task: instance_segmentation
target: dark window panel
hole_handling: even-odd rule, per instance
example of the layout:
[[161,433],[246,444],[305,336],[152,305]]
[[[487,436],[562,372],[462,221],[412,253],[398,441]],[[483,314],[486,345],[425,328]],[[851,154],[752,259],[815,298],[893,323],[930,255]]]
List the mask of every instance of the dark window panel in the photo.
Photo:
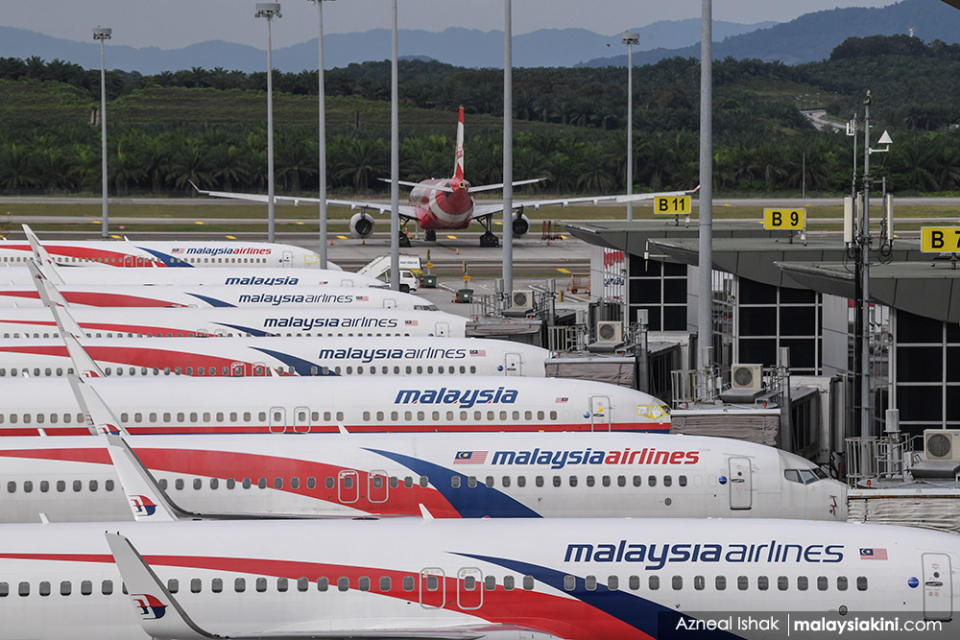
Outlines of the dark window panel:
[[902,343],[940,343],[942,339],[942,323],[935,319],[918,316],[898,309],[897,314],[897,342]]
[[662,275],[662,263],[655,260],[643,260],[642,257],[635,257],[631,256],[629,261],[630,263],[629,272],[631,277],[658,277]]
[[663,269],[664,275],[671,276],[687,276],[687,264],[667,263],[663,263]]
[[[639,307],[648,311],[648,329],[651,331],[658,331],[663,330],[661,327],[661,306],[656,306],[654,307]],[[631,307],[631,316],[633,321],[637,323],[637,307]]]
[[812,305],[816,302],[816,293],[808,289],[799,289],[780,287],[780,302],[783,304],[791,304],[808,303]]
[[897,390],[897,405],[900,412],[901,421],[928,421],[940,423],[941,418],[941,398],[942,390],[941,386],[919,387],[909,387],[899,386]]
[[650,303],[656,304],[661,302],[661,279],[630,279],[630,300],[631,304]]
[[947,347],[946,378],[948,382],[960,382],[960,347]]
[[672,280],[664,280],[663,297],[663,302],[668,303],[685,303],[687,299],[687,281],[678,279]]
[[811,336],[816,335],[816,307],[812,306],[808,307],[782,307],[780,310],[780,332],[781,336]]
[[776,287],[764,284],[741,277],[739,281],[740,299],[741,304],[774,304],[777,302],[776,295]]
[[685,305],[678,307],[665,307],[663,311],[664,315],[664,325],[663,330],[668,331],[685,331],[687,328],[687,309]]
[[814,358],[818,340],[812,339],[781,339],[780,347],[790,347],[790,362],[791,368],[799,368],[813,369],[816,365]]
[[941,382],[942,376],[942,347],[937,346],[933,347],[897,347],[897,380],[901,382]]
[[741,336],[763,336],[776,335],[777,327],[776,307],[757,307],[747,308],[741,307],[739,319],[739,332]]
[[743,363],[757,363],[767,365],[774,365],[776,362],[776,339],[740,339],[739,361]]

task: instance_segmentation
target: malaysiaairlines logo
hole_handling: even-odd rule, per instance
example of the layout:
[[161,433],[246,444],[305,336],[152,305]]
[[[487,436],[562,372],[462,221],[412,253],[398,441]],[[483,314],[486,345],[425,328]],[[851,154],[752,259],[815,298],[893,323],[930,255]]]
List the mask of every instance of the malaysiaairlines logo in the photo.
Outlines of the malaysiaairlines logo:
[[457,405],[461,408],[469,408],[479,404],[515,404],[519,394],[517,390],[503,387],[482,389],[473,388],[461,389],[442,387],[438,389],[419,390],[415,389],[405,389],[399,390],[395,399],[394,404],[440,404]]
[[128,499],[133,508],[136,515],[151,516],[157,511],[157,505],[149,498],[142,495],[128,495]]
[[840,563],[844,557],[845,546],[841,544],[800,544],[782,543],[776,540],[760,544],[699,543],[659,544],[635,543],[625,540],[615,542],[567,544],[563,556],[564,563],[635,563],[649,570],[661,570],[666,564],[683,563],[717,563],[721,562],[749,564],[806,563]]
[[163,604],[157,597],[150,594],[131,594],[134,604],[138,608],[141,619],[146,620],[153,620],[163,618],[167,605]]

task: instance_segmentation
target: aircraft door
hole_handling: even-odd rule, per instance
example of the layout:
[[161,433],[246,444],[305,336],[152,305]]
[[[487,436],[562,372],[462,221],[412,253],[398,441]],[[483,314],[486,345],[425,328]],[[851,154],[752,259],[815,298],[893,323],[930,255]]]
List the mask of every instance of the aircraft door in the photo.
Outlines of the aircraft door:
[[293,255],[291,251],[283,251],[281,257],[281,266],[284,267],[288,267],[288,268],[293,266]]
[[309,408],[302,406],[294,408],[294,418],[293,431],[296,433],[309,433],[311,429],[310,418],[310,412]]
[[445,602],[445,588],[444,573],[441,568],[425,568],[420,573],[420,603],[423,608],[440,608],[444,606]]
[[948,621],[952,619],[952,577],[950,557],[946,554],[924,553],[922,557],[923,571],[923,601],[924,619]]
[[437,322],[435,326],[435,335],[438,337],[448,337],[450,332],[449,327],[449,323],[445,322]]
[[608,396],[590,396],[590,409],[591,431],[611,431],[611,420],[610,401]]
[[346,278],[348,279],[342,279],[339,285],[339,286],[344,287],[354,287],[354,283],[352,279]]
[[741,457],[732,457],[728,459],[730,510],[748,510],[752,508],[752,481],[751,462],[749,458]]
[[383,503],[387,501],[388,497],[388,474],[384,471],[371,471],[368,475],[368,486],[367,490],[368,500],[372,503]]
[[285,409],[281,407],[272,407],[269,411],[269,431],[272,433],[282,433],[286,431]]
[[518,376],[522,375],[522,359],[519,353],[505,353],[504,370],[504,374],[508,376]]
[[396,299],[390,298],[384,298],[383,301],[382,307],[386,309],[393,309],[397,307],[397,303]]
[[338,475],[338,501],[342,503],[349,504],[357,502],[359,498],[358,476],[358,472],[354,470],[341,470]]
[[459,609],[466,610],[479,609],[483,603],[483,579],[482,572],[476,568],[461,568],[458,573],[457,590],[457,603]]

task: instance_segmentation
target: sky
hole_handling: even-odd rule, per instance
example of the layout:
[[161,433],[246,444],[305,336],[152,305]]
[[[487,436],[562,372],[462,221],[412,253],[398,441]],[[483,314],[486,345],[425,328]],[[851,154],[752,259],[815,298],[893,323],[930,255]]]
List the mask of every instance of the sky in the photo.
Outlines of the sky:
[[[98,24],[113,28],[113,43],[139,47],[177,48],[208,40],[222,40],[260,46],[265,39],[263,22],[254,18],[256,0],[38,0],[31,2],[2,1],[0,26],[16,27],[77,41],[92,40],[91,29]],[[514,0],[513,5],[513,32],[519,34],[542,28],[581,27],[608,36],[658,21],[699,17],[701,2],[686,0],[667,2],[660,0]],[[438,31],[453,26],[490,30],[503,29],[504,0],[399,0],[399,28]],[[788,21],[804,13],[838,7],[890,5],[894,0],[723,0],[713,3],[713,19],[737,22]],[[391,0],[336,0],[324,3],[324,26],[327,33],[359,32],[391,26]],[[273,46],[287,46],[315,38],[317,30],[316,4],[308,0],[288,0],[281,2],[283,17],[273,26]]]

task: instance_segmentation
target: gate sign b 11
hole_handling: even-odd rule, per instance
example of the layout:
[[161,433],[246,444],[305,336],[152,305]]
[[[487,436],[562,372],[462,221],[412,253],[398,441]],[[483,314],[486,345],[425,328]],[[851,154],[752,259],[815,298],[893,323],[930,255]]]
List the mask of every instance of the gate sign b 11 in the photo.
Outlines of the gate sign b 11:
[[921,227],[921,252],[944,253],[960,252],[960,227]]
[[654,199],[654,214],[659,215],[690,215],[692,210],[691,201],[691,196],[656,196]]
[[771,230],[800,230],[805,229],[806,210],[803,208],[794,209],[764,208],[764,229]]

